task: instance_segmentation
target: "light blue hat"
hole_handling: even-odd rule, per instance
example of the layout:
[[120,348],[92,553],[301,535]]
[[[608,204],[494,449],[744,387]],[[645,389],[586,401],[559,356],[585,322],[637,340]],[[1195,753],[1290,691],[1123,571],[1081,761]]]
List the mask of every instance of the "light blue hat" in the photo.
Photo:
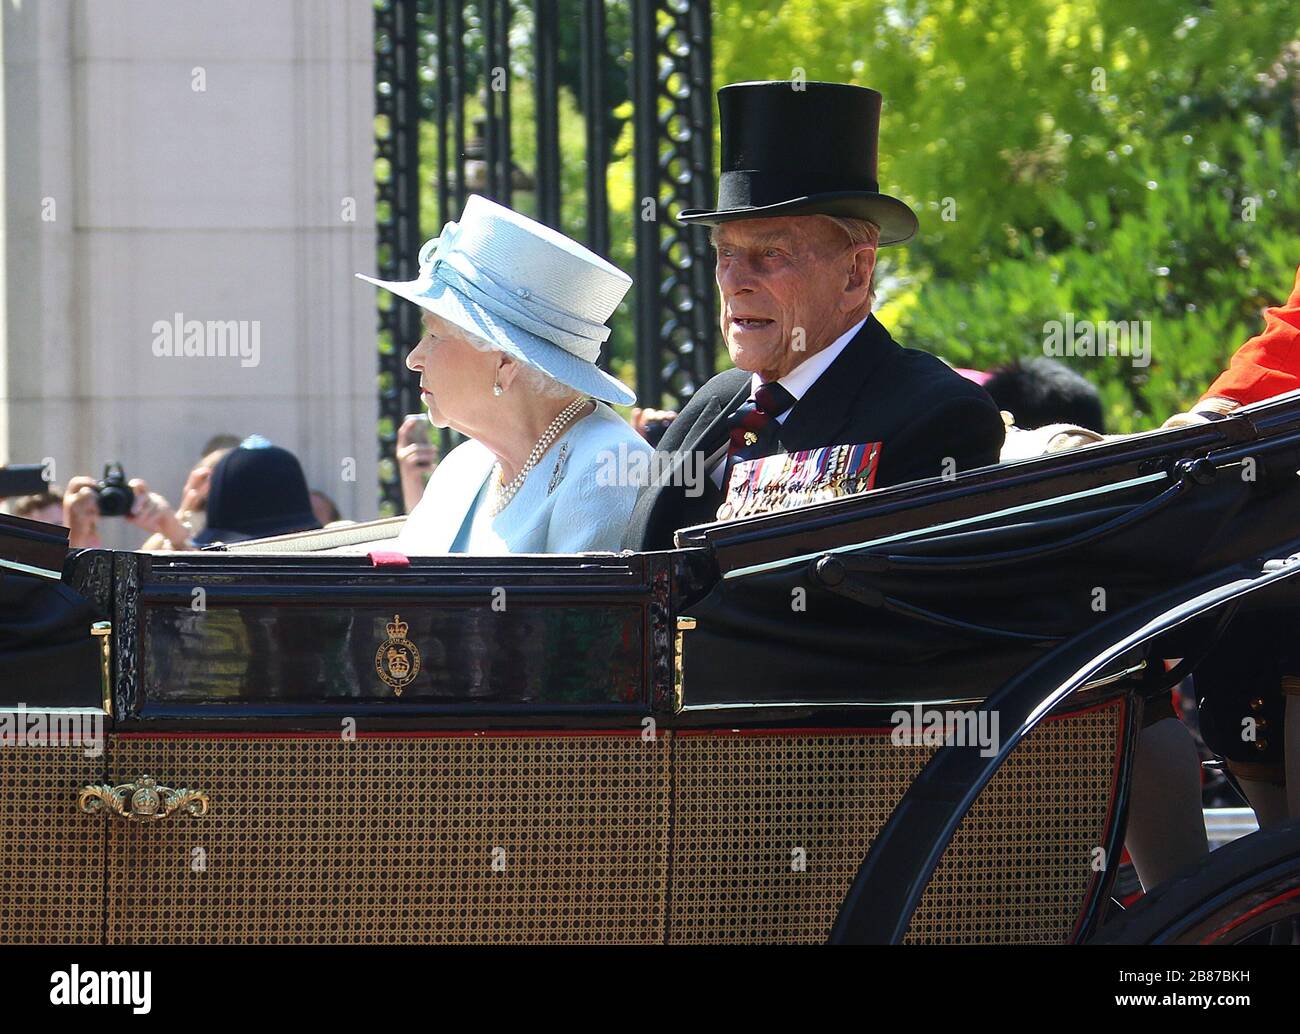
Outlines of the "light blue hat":
[[481,196],[470,195],[460,221],[446,223],[441,234],[420,248],[418,279],[407,282],[384,281],[357,273],[357,277],[391,292],[492,343],[513,358],[540,369],[563,384],[603,401],[630,406],[636,399],[630,388],[595,365],[600,349],[611,333],[606,323],[632,284],[631,278],[610,263],[560,233]]

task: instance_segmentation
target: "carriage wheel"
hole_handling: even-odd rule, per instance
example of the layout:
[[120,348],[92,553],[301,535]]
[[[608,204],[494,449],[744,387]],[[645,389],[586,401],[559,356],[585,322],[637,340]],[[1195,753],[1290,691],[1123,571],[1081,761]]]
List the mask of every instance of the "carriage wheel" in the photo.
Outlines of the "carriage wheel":
[[1300,822],[1296,821],[1251,834],[1215,851],[1190,870],[1153,889],[1130,909],[1102,927],[1091,943],[1128,944],[1238,944],[1250,939],[1256,944],[1274,930],[1274,942],[1290,943],[1292,922],[1300,913]]

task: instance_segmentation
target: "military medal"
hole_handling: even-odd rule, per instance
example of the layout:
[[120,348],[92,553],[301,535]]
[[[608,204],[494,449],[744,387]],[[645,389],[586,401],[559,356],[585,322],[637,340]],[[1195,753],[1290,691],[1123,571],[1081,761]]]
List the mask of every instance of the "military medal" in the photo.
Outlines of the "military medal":
[[844,444],[792,453],[779,453],[758,459],[737,462],[731,471],[726,498],[717,511],[717,520],[736,519],[836,499],[873,488],[882,444],[877,443]]

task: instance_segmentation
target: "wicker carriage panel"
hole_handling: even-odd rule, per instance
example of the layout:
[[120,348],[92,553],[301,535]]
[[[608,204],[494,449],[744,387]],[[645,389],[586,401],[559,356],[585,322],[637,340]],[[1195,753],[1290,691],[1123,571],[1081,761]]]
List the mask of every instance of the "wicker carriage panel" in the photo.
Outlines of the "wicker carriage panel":
[[909,930],[909,943],[1062,943],[1068,939],[1081,910],[1094,869],[1094,852],[1101,847],[1122,731],[1121,709],[1117,705],[1042,724],[1014,750],[964,819],[925,892]]
[[[650,744],[635,736],[374,737],[351,743],[315,737],[116,738],[110,775],[120,782],[148,772],[164,783],[208,790],[213,799],[210,815],[151,824],[109,823],[109,942],[326,943],[503,942],[816,942],[822,940],[870,841],[931,751],[925,747],[895,747],[885,732],[821,732],[792,734],[675,734]],[[1119,708],[1112,707],[1048,722],[1019,747],[966,819],[921,903],[908,940],[1052,942],[1067,938],[1092,873],[1090,853],[1102,834],[1119,731]]]
[[89,944],[101,942],[103,934],[105,832],[103,820],[78,812],[77,797],[82,785],[100,780],[105,757],[87,757],[81,746],[0,746],[0,943],[41,944]]
[[661,942],[666,904],[668,746],[629,735],[507,736],[472,737],[276,738],[115,738],[111,773],[121,781],[147,772],[168,785],[203,789],[212,796],[209,815],[144,825],[115,823],[111,826],[109,943],[176,942],[236,943]]
[[[677,943],[821,942],[827,936],[839,904],[871,842],[933,748],[893,745],[886,730],[851,733],[678,735],[674,748],[673,852],[668,940]],[[908,933],[908,942],[1061,942],[1068,938],[1092,875],[1090,853],[1103,832],[1120,729],[1117,705],[1045,723],[1016,749],[967,816],[923,897]]]

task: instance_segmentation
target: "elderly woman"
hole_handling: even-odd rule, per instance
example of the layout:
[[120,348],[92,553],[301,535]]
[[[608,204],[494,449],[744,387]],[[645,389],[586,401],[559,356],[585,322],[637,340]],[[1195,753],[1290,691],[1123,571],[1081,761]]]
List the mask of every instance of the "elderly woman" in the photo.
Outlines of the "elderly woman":
[[626,462],[634,453],[650,453],[649,446],[606,403],[632,404],[633,392],[594,364],[610,330],[605,324],[632,284],[624,273],[564,235],[477,195],[469,197],[460,223],[447,223],[440,237],[422,247],[419,278],[410,282],[388,282],[358,276],[422,307],[425,333],[406,361],[420,377],[421,397],[435,426],[452,428],[469,437],[439,464],[395,544],[408,555],[457,552],[482,554],[608,551],[618,549],[640,486],[627,472],[648,467]]

